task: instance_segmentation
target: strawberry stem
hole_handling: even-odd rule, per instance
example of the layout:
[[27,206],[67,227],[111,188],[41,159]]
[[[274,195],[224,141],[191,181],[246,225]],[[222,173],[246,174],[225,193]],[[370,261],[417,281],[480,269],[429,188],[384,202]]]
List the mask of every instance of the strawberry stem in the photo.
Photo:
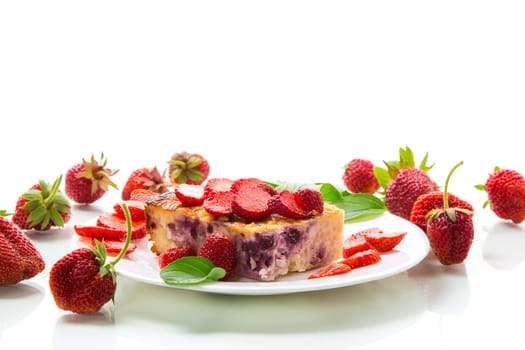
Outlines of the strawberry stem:
[[131,216],[129,210],[129,209],[126,203],[122,203],[121,206],[123,210],[126,219],[127,229],[127,233],[125,242],[121,250],[118,255],[109,265],[114,266],[124,257],[131,240],[132,234],[132,223]]
[[460,166],[463,164],[463,161],[461,161],[453,167],[449,173],[446,179],[445,184],[443,195],[443,207],[445,210],[449,209],[448,192],[448,187],[449,181],[453,172]]

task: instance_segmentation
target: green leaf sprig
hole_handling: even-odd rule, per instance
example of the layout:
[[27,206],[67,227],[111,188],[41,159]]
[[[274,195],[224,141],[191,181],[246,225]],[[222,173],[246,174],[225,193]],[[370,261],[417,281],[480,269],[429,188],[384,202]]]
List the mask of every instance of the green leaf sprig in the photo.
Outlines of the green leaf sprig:
[[192,285],[212,281],[216,281],[222,278],[226,275],[226,271],[222,268],[215,266],[209,259],[198,256],[188,256],[177,259],[160,270],[160,276],[167,285]]

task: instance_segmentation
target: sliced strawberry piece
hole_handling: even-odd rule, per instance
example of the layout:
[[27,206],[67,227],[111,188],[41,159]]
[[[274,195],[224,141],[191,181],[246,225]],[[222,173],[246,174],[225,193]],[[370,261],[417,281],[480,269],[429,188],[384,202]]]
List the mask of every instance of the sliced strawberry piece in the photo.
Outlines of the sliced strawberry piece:
[[159,193],[150,190],[142,189],[136,189],[131,192],[130,196],[130,200],[134,201],[138,201],[145,202],[152,197],[153,197],[159,194]]
[[378,251],[374,249],[370,249],[360,252],[358,252],[347,258],[341,262],[349,266],[353,269],[377,263],[382,259]]
[[271,210],[268,204],[269,201],[272,196],[266,189],[258,186],[253,186],[247,183],[245,186],[238,186],[237,192],[234,192],[232,198],[232,212],[241,218],[250,221],[257,221],[265,219],[271,214]]
[[382,232],[384,231],[379,228],[375,227],[371,227],[371,228],[364,229],[353,234],[351,235],[354,236],[364,236],[369,233],[384,233]]
[[204,200],[204,189],[201,185],[185,184],[179,184],[175,189],[175,193],[176,197],[180,200],[183,205],[188,206],[192,206],[201,205]]
[[[106,251],[107,255],[112,256],[117,256],[121,251],[124,246],[124,242],[116,241],[109,241],[103,240],[102,243],[104,244]],[[129,243],[128,247],[127,247],[125,255],[128,255],[132,253],[136,250],[137,246],[133,243]],[[95,243],[92,240],[91,245],[95,247],[96,247]]]
[[298,220],[307,219],[311,217],[311,212],[303,209],[299,206],[295,200],[294,194],[287,190],[283,190],[276,196],[272,197],[270,204],[271,210],[276,213],[285,217],[292,219]]
[[335,262],[323,268],[312,274],[308,277],[308,279],[312,279],[330,276],[338,275],[347,273],[351,271],[351,267],[349,265],[341,263],[342,262]]
[[230,191],[233,183],[234,183],[234,181],[230,179],[224,178],[213,178],[208,180],[204,188],[205,196],[207,197],[213,192],[221,192]]
[[307,211],[313,211],[317,213],[322,213],[324,209],[324,199],[321,193],[317,190],[308,188],[297,190],[294,194],[294,198],[298,205],[302,208]]
[[265,184],[262,180],[255,178],[242,178],[233,182],[231,186],[231,192],[236,193],[242,188],[256,187],[261,184]]
[[[120,230],[127,231],[127,224],[126,220],[121,218],[118,214],[114,213],[103,213],[97,218],[97,222],[96,226],[111,228]],[[135,235],[140,235],[145,229],[146,223],[144,220],[138,221],[132,221],[132,230]]]
[[182,247],[178,247],[170,248],[166,250],[158,256],[158,262],[159,268],[163,268],[170,263],[180,258],[187,256],[192,256],[196,255],[194,250],[192,246],[184,246]]
[[386,252],[391,250],[400,243],[407,233],[405,232],[380,233],[378,232],[368,232],[364,234],[364,237],[369,244],[379,252]]
[[371,248],[365,237],[358,235],[353,235],[346,238],[343,243],[343,258],[347,258],[356,253],[367,250]]
[[233,214],[232,209],[232,205],[233,193],[230,191],[220,191],[218,192],[211,192],[204,201],[203,204],[204,209],[209,213],[215,216],[230,216]]
[[[144,203],[140,201],[134,200],[130,200],[125,202],[128,207],[132,221],[145,221],[145,216]],[[116,216],[125,221],[125,215],[122,209],[122,205],[118,203],[113,206]]]
[[[100,241],[104,240],[113,241],[125,241],[127,230],[113,228],[100,226],[87,226],[75,225],[74,229],[77,234],[81,236],[99,240]],[[132,234],[132,239],[134,240],[142,238],[146,235],[145,225],[141,225],[140,227],[133,229]]]

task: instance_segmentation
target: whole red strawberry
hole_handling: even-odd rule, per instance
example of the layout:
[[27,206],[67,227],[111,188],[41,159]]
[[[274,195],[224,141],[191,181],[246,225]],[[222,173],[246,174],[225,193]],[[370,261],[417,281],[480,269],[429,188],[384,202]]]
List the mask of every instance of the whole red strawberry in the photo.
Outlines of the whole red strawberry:
[[371,161],[363,159],[353,159],[344,167],[343,182],[348,190],[353,193],[364,193],[373,194],[379,190],[380,185],[374,173],[374,166]]
[[484,207],[489,204],[496,215],[501,218],[511,220],[515,223],[518,224],[525,220],[525,180],[521,174],[514,170],[504,169],[500,169],[496,167],[494,173],[490,174],[485,184],[476,186],[476,188],[487,191],[489,200],[485,203]]
[[42,231],[48,230],[53,227],[62,227],[69,221],[71,214],[71,207],[68,200],[59,189],[62,178],[60,175],[51,186],[42,180],[39,183],[34,185],[17,200],[15,211],[12,221],[22,229],[34,229]]
[[101,265],[97,259],[97,255],[91,249],[85,248],[79,248],[61,258],[52,266],[49,279],[51,291],[53,295],[56,305],[61,309],[78,313],[92,313],[96,312],[105,304],[112,299],[116,289],[116,283],[112,274],[101,270]]
[[220,280],[226,281],[232,278],[234,271],[236,261],[233,242],[231,238],[221,232],[212,232],[206,239],[199,250],[198,256],[204,257],[212,261],[215,266],[223,268],[226,272],[226,275]]
[[123,200],[130,200],[131,194],[134,190],[139,189],[149,190],[158,193],[163,193],[168,191],[168,185],[166,181],[164,172],[161,174],[156,166],[150,169],[146,168],[142,168],[134,170],[130,175],[127,180],[122,190],[122,194],[121,195]]
[[[414,224],[420,227],[425,233],[426,231],[427,214],[432,210],[443,208],[443,192],[439,191],[434,191],[420,196],[419,196],[413,206],[409,220]],[[473,207],[467,202],[457,197],[449,192],[448,197],[449,206],[452,207],[464,208],[473,211]]]
[[15,284],[19,282],[33,277],[44,270],[45,266],[45,262],[39,252],[33,244],[21,230],[17,225],[0,215],[0,285],[4,285]]
[[170,178],[173,183],[201,184],[208,178],[210,171],[210,167],[208,161],[200,154],[184,152],[175,153],[168,162],[169,166],[168,170]]
[[66,174],[65,183],[65,192],[68,197],[77,203],[86,204],[92,203],[101,198],[108,190],[109,186],[117,188],[117,185],[109,178],[119,171],[106,168],[107,161],[102,153],[100,161],[95,160],[93,154],[89,162],[83,159],[81,163],[77,164],[69,169]]
[[443,195],[443,208],[431,210],[428,214],[427,227],[427,234],[432,250],[440,262],[445,265],[458,264],[464,261],[468,255],[474,236],[473,212],[467,208],[450,207],[448,197],[448,184],[453,171],[464,162],[460,162],[452,169],[447,178]]
[[[119,255],[111,262],[106,265],[106,250],[104,244],[99,241],[95,241],[95,247],[90,245],[90,249],[86,248],[80,248],[73,251],[64,256],[55,263],[50,270],[49,281],[50,289],[56,304],[61,309],[77,313],[93,313],[99,311],[101,307],[113,298],[116,288],[116,273],[114,267],[122,258],[126,254],[131,238],[131,230],[128,229],[126,240]],[[131,226],[131,216],[126,204],[122,204],[129,227]]]
[[425,171],[417,168],[403,168],[405,169],[400,169],[396,176],[388,185],[386,189],[385,200],[385,205],[388,211],[393,214],[409,220],[413,206],[419,196],[439,189],[437,185],[428,175]]

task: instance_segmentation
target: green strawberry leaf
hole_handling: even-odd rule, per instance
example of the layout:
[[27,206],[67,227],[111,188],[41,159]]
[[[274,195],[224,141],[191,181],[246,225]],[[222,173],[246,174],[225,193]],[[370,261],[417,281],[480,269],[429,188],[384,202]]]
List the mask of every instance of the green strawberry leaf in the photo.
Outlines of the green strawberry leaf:
[[420,169],[426,172],[430,170],[434,165],[435,163],[430,164],[432,165],[427,165],[428,157],[428,152],[427,152],[424,157],[420,163],[419,168]]
[[411,149],[407,146],[405,149],[401,148],[399,149],[400,163],[399,167],[400,169],[405,168],[411,168],[415,167],[415,164],[414,155]]
[[202,172],[189,168],[186,173],[189,179],[193,181],[201,181],[203,177],[204,176]]
[[486,191],[486,189],[485,185],[481,184],[478,184],[474,186],[476,190],[477,189],[482,191]]
[[223,268],[217,267],[208,259],[200,256],[186,256],[172,262],[160,270],[160,276],[167,285],[190,285],[219,280],[225,276],[226,272]]
[[203,161],[203,159],[198,157],[191,157],[188,162],[187,167],[190,169],[192,169],[200,165]]
[[11,213],[6,210],[0,210],[0,216],[10,216],[14,214],[12,213]]
[[380,185],[385,190],[391,180],[392,179],[390,174],[389,171],[383,168],[376,166],[373,168],[374,174]]

